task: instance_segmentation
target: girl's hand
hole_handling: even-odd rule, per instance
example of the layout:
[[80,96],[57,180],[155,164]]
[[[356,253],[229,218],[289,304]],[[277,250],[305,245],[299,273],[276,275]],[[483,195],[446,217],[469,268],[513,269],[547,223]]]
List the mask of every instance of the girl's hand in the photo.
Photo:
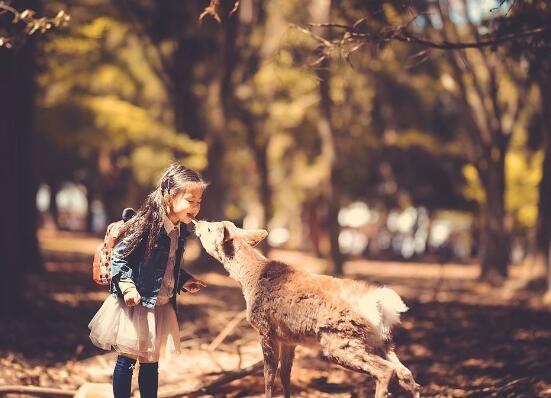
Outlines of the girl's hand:
[[206,283],[193,277],[192,278],[186,281],[183,286],[184,289],[191,293],[195,293],[202,289],[202,288],[207,286]]
[[141,301],[141,297],[137,290],[134,288],[129,288],[124,294],[124,300],[127,306],[134,306],[140,303]]

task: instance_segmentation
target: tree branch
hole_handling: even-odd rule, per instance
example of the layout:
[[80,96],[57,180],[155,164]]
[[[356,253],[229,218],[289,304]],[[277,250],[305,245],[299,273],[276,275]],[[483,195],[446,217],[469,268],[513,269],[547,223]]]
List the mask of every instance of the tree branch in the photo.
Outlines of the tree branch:
[[[0,25],[0,47],[13,48],[19,35],[32,35],[37,32],[44,33],[52,28],[65,26],[69,22],[70,16],[64,10],[60,10],[54,18],[42,17],[36,17],[36,11],[30,9],[26,9],[21,12],[4,1],[0,1],[0,16],[11,14],[11,21],[5,26]],[[23,24],[23,28],[18,28],[18,24]]]
[[[209,4],[200,15],[198,19],[201,23],[205,17],[209,15],[219,23],[223,22],[220,16],[220,12],[222,8],[221,0],[211,0]],[[233,15],[238,9],[240,4],[240,0],[236,0],[231,10],[228,14],[228,17]]]
[[473,48],[494,47],[512,41],[532,37],[544,36],[542,35],[551,31],[551,27],[541,27],[529,30],[497,36],[488,35],[480,36],[480,40],[474,41],[450,41],[446,40],[436,41],[421,37],[416,35],[407,29],[407,25],[395,26],[388,29],[372,32],[361,31],[357,27],[357,23],[353,25],[347,25],[332,23],[326,23],[322,24],[308,24],[310,28],[317,27],[321,27],[341,29],[345,31],[343,38],[332,42],[332,46],[342,42],[349,44],[352,42],[365,42],[378,43],[390,41],[396,41],[416,44],[430,48],[444,50],[453,50]]

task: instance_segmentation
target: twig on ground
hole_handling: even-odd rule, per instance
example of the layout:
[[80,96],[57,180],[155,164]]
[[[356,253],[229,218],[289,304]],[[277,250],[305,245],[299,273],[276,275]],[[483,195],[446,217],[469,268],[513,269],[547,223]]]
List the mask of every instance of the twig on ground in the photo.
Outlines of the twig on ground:
[[234,316],[233,318],[227,325],[216,337],[209,345],[208,348],[209,351],[215,351],[216,349],[224,340],[238,325],[246,316],[246,310],[243,310]]
[[242,347],[239,343],[239,345],[237,345],[238,363],[237,368],[240,369],[242,365]]
[[233,381],[258,372],[260,372],[263,368],[264,361],[260,361],[243,369],[235,371],[230,371],[200,388],[192,391],[186,390],[174,390],[159,394],[159,398],[188,397],[194,397],[206,394],[212,394],[215,390],[217,388],[227,384]]

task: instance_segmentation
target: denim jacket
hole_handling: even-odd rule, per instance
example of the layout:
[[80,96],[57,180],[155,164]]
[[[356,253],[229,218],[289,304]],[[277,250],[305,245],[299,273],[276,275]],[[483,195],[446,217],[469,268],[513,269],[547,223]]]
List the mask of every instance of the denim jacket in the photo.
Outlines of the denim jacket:
[[[111,275],[110,292],[122,298],[122,293],[119,288],[118,281],[122,275],[133,280],[141,297],[141,304],[148,308],[154,308],[164,275],[166,269],[170,246],[170,239],[165,229],[161,228],[150,255],[145,258],[146,239],[142,240],[136,249],[126,257],[121,256],[126,244],[125,238],[118,242],[112,250],[110,263],[111,267]],[[180,294],[184,283],[193,277],[183,269],[179,269],[185,246],[186,240],[191,233],[187,230],[186,225],[182,223],[177,247],[174,271],[175,288],[174,292]],[[176,308],[176,294],[171,297],[171,304]]]

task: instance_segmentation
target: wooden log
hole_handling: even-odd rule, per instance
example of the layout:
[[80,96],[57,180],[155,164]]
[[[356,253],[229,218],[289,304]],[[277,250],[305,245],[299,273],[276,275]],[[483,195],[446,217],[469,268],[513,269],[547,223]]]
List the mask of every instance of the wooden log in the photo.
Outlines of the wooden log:
[[76,394],[76,390],[66,390],[54,388],[50,388],[34,386],[14,385],[10,385],[6,386],[0,386],[0,396],[3,396],[5,394],[19,394],[39,396],[48,397],[72,397]]

